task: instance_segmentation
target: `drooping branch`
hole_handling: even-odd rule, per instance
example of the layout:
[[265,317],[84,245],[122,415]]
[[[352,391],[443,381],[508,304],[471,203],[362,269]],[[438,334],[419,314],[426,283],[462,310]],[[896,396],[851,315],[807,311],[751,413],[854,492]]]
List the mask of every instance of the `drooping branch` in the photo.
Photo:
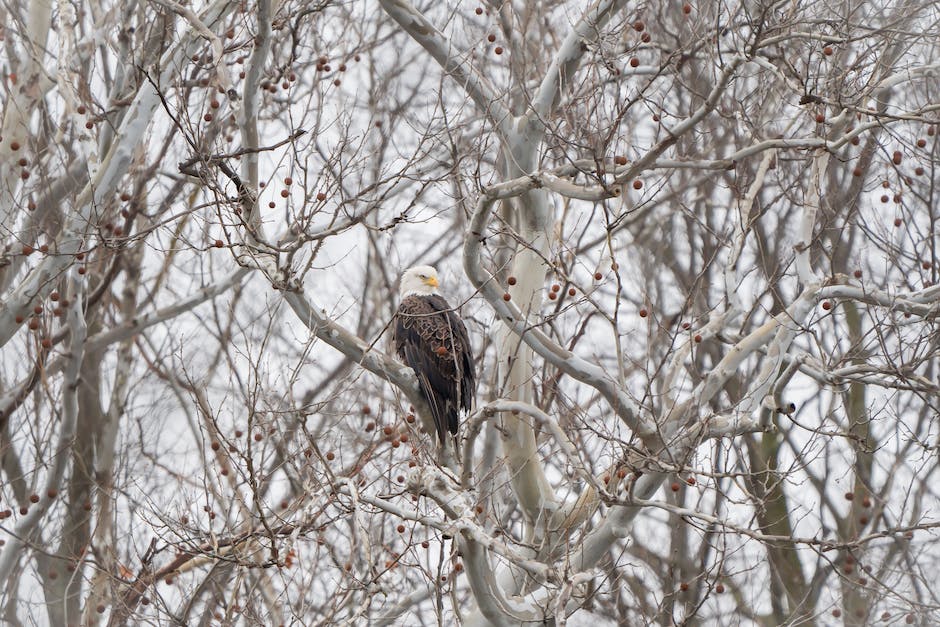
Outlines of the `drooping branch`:
[[[424,419],[431,417],[426,404],[420,393],[417,379],[412,369],[386,355],[334,321],[308,301],[304,293],[299,290],[284,290],[285,300],[303,324],[317,337],[362,367],[399,388]],[[433,432],[433,425],[429,422],[426,427],[429,433]]]

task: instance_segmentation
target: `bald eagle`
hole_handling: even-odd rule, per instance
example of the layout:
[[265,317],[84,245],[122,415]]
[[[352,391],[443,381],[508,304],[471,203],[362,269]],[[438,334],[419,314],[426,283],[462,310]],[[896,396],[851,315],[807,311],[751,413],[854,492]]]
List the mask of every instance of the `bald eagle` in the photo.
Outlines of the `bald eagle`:
[[402,361],[414,370],[419,381],[421,393],[429,405],[440,443],[444,444],[447,431],[456,435],[458,428],[458,414],[460,410],[471,411],[475,389],[475,370],[472,350],[465,325],[454,310],[438,292],[438,273],[432,266],[411,267],[402,274],[400,285],[400,304],[397,312],[394,336],[396,350]]

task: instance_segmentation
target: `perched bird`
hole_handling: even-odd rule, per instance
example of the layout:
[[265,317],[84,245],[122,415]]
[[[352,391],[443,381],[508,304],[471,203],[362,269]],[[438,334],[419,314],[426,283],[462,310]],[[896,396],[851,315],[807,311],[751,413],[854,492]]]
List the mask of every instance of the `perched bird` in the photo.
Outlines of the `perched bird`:
[[429,405],[440,443],[444,444],[447,431],[456,435],[458,428],[458,414],[459,410],[470,411],[475,391],[475,367],[467,330],[459,316],[438,292],[439,283],[437,271],[433,267],[424,265],[411,268],[403,273],[400,284],[400,302],[396,317],[394,337],[396,350],[402,361],[414,370],[419,381],[421,393]]

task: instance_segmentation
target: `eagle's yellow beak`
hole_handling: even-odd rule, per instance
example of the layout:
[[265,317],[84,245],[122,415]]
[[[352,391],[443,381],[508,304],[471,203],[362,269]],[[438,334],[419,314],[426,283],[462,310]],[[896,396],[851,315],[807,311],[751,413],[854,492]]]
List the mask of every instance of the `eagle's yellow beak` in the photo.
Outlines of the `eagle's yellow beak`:
[[426,285],[437,288],[439,285],[438,281],[436,277],[431,276],[426,279],[425,282]]

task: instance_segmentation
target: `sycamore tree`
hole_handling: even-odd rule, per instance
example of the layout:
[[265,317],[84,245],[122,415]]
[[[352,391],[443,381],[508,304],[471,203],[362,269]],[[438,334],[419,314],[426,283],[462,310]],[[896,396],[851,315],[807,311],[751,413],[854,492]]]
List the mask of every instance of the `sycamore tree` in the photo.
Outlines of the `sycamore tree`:
[[[139,0],[33,1],[0,6],[2,116],[0,162],[0,620],[16,625],[612,624],[932,624],[939,620],[937,528],[939,240],[940,9],[933,1],[887,2],[497,2]],[[390,337],[400,271],[420,263],[436,265],[470,332],[480,375],[475,410],[462,421],[453,459],[438,449],[414,374],[394,357]]]

